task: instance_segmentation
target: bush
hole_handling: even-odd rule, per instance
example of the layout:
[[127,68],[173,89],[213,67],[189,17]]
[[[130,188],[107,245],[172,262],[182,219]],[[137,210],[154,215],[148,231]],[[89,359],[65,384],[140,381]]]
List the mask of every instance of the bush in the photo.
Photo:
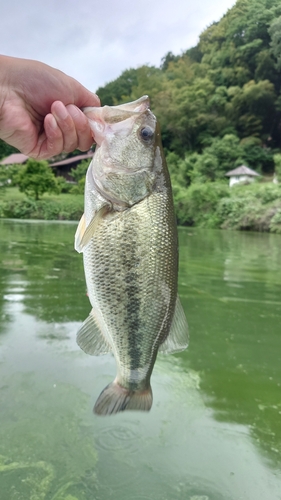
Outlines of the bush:
[[219,220],[216,212],[218,204],[221,198],[230,196],[230,191],[228,185],[222,182],[210,183],[212,182],[207,182],[204,184],[194,183],[188,188],[184,190],[180,188],[176,190],[174,194],[176,215],[180,224],[194,225],[204,227],[214,228],[219,226]]
[[45,193],[49,192],[58,193],[60,192],[58,183],[53,172],[49,166],[48,161],[40,161],[29,158],[25,166],[21,168],[21,169],[16,177],[16,181],[20,191],[24,193],[28,196],[34,198],[37,200]]
[[278,233],[281,234],[281,205],[275,212],[275,213],[270,222],[270,231],[274,233]]
[[0,216],[7,218],[30,219],[57,220],[79,220],[83,214],[84,206],[83,199],[77,197],[77,200],[65,200],[62,195],[61,200],[49,200],[45,199],[41,200],[32,200],[32,199],[1,202],[0,207]]
[[91,159],[87,160],[84,160],[79,163],[76,167],[71,169],[71,174],[74,179],[77,183],[82,179],[86,179],[85,178]]
[[85,177],[82,177],[78,182],[76,185],[73,185],[70,191],[71,194],[84,194],[85,184]]
[[275,168],[275,171],[278,181],[281,182],[281,154],[279,153],[273,156]]
[[57,176],[56,179],[58,186],[59,192],[62,193],[67,194],[65,193],[70,193],[72,189],[74,184],[70,182],[67,182],[65,178],[61,176]]

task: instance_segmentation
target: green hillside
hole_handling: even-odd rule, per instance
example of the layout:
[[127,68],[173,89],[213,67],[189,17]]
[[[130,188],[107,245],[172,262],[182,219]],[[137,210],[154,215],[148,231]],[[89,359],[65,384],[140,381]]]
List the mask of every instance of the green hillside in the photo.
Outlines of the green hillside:
[[103,104],[110,105],[132,100],[146,93],[150,96],[152,108],[160,122],[164,147],[182,157],[192,153],[200,153],[216,141],[225,139],[232,149],[239,145],[237,153],[230,156],[228,165],[212,165],[218,177],[226,170],[231,168],[242,159],[251,167],[259,168],[266,172],[273,170],[272,151],[276,148],[281,148],[280,124],[281,110],[281,0],[238,0],[235,6],[227,12],[220,21],[209,26],[201,35],[197,46],[188,50],[178,57],[169,53],[163,58],[161,68],[144,66],[124,71],[120,77],[97,90]]
[[[180,224],[219,228],[246,229],[281,232],[281,0],[238,0],[234,7],[225,14],[220,21],[209,26],[200,36],[198,45],[177,56],[170,52],[164,56],[160,67],[148,66],[126,69],[117,79],[98,89],[97,93],[101,99],[102,105],[113,105],[134,100],[145,94],[150,96],[151,108],[157,117],[161,127],[163,144],[172,181],[177,219]],[[254,186],[247,185],[229,188],[225,173],[243,164],[262,174]],[[0,158],[8,146],[0,143]],[[279,182],[276,186],[272,181],[274,171]]]
[[[265,218],[267,222],[260,224],[263,211],[255,205],[257,201],[263,199],[263,192],[259,195],[257,185],[255,196],[251,188],[244,186],[244,191],[227,188],[226,172],[243,163],[262,174],[268,180],[272,179],[274,169],[278,174],[278,166],[273,162],[280,163],[281,141],[281,0],[238,0],[235,6],[226,13],[219,22],[215,22],[201,34],[198,45],[179,55],[175,55],[170,52],[162,59],[161,67],[144,66],[126,70],[115,80],[96,90],[103,104],[112,105],[136,99],[146,93],[151,98],[151,108],[160,122],[163,142],[173,185],[176,209],[179,223],[184,224],[206,225],[210,227],[232,227],[246,229],[279,230],[276,223],[270,228],[271,217],[281,221],[281,191],[278,186],[271,185],[266,188],[273,194],[265,197],[265,209],[270,210],[266,203],[274,203],[274,207]],[[252,209],[257,214],[255,222],[245,223],[245,213]],[[217,206],[225,196],[228,200],[223,210]],[[206,203],[196,203],[195,199],[202,200],[208,198]],[[237,199],[244,199],[246,203],[236,203]],[[243,206],[243,216],[237,207]],[[235,204],[236,217],[231,211]],[[229,212],[232,218],[231,222],[227,220]],[[241,216],[244,222],[240,224]]]

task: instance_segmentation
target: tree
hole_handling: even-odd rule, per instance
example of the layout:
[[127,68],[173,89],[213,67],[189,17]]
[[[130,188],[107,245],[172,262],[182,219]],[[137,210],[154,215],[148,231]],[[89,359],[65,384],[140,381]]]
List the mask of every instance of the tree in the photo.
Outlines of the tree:
[[18,150],[12,146],[11,146],[2,140],[0,138],[0,159],[4,158],[14,153],[18,153]]
[[277,178],[278,181],[281,182],[281,154],[275,154],[273,158],[274,158],[275,170],[275,171]]
[[82,179],[85,181],[85,178],[91,159],[89,160],[84,160],[79,163],[76,167],[71,169],[71,175],[77,183]]
[[29,196],[38,200],[40,196],[47,192],[52,192],[59,193],[59,187],[56,178],[54,174],[49,166],[47,161],[40,161],[30,158],[24,167],[22,167],[17,177],[17,183],[19,187],[19,190]]
[[271,25],[268,31],[271,37],[271,41],[270,45],[271,45],[272,52],[276,60],[276,68],[277,70],[281,70],[281,15],[280,17],[274,20]]

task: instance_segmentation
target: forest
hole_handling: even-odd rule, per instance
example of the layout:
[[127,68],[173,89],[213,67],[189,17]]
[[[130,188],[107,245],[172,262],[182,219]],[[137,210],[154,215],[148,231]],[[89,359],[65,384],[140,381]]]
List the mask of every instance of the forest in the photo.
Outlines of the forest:
[[[197,45],[178,55],[168,52],[162,59],[160,67],[148,66],[126,69],[117,79],[96,90],[103,104],[114,105],[134,100],[145,94],[149,95],[152,109],[160,123],[163,145],[172,181],[177,218],[180,224],[247,229],[281,231],[281,187],[270,182],[274,173],[281,182],[281,0],[239,0],[220,20],[207,27],[201,34]],[[243,164],[262,174],[257,186],[241,186],[229,189],[225,173]],[[249,206],[256,213],[254,220],[249,220]],[[8,151],[2,142],[0,146],[0,157]],[[236,214],[232,221],[226,220],[233,208]]]
[[[103,104],[112,105],[136,99],[145,93],[149,95],[152,109],[161,125],[162,141],[171,175],[178,221],[182,224],[262,230],[277,230],[281,221],[281,188],[268,183],[261,186],[262,181],[271,179],[274,171],[281,181],[280,155],[281,151],[281,4],[279,0],[239,0],[220,20],[207,27],[200,35],[198,44],[179,55],[169,52],[163,57],[160,68],[149,66],[127,69],[115,80],[96,90]],[[259,186],[240,186],[229,191],[225,173],[243,164],[262,174]],[[230,221],[228,215],[234,208],[234,212]],[[255,215],[249,216],[250,206]]]
[[[259,167],[266,171],[272,169],[272,149],[281,147],[280,127],[281,105],[281,4],[279,0],[238,0],[235,6],[227,12],[220,21],[209,26],[200,36],[198,45],[179,55],[175,55],[170,52],[163,57],[161,67],[146,66],[125,70],[120,77],[96,90],[103,104],[111,105],[136,99],[145,93],[149,95],[152,108],[161,124],[163,144],[166,150],[174,152],[181,157],[195,153],[200,154],[207,148],[212,147],[215,139],[220,141],[226,136],[225,142],[232,148],[241,145],[236,154],[229,159],[231,167],[240,154],[253,166],[258,161]],[[219,176],[225,169],[220,163],[206,174],[203,169],[202,174],[211,178]]]

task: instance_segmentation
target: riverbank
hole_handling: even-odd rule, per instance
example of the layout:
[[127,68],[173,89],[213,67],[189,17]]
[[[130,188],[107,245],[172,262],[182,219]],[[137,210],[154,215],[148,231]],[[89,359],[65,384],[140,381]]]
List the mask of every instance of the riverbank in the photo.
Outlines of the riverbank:
[[[281,233],[281,186],[269,182],[257,183],[250,185],[242,185],[229,188],[226,183],[217,182],[203,184],[195,183],[186,188],[175,185],[173,190],[175,207],[178,224],[182,226],[190,226],[213,229],[248,230],[263,232]],[[8,187],[0,196],[0,218],[56,220],[80,220],[84,207],[84,195],[64,193],[58,195],[52,195],[46,194],[38,201],[28,198],[15,187]]]
[[281,184],[277,185],[271,182],[258,182],[246,185],[236,185],[231,188],[224,182],[211,182],[207,183],[194,183],[186,189],[178,186],[174,186],[174,194],[175,208],[179,224],[203,228],[216,229],[247,230],[263,232],[281,233]]
[[36,200],[28,198],[15,187],[7,188],[0,197],[0,218],[32,219],[55,220],[80,220],[84,210],[84,196],[80,194],[71,194],[65,193],[58,195],[51,195],[45,194],[40,200]]

